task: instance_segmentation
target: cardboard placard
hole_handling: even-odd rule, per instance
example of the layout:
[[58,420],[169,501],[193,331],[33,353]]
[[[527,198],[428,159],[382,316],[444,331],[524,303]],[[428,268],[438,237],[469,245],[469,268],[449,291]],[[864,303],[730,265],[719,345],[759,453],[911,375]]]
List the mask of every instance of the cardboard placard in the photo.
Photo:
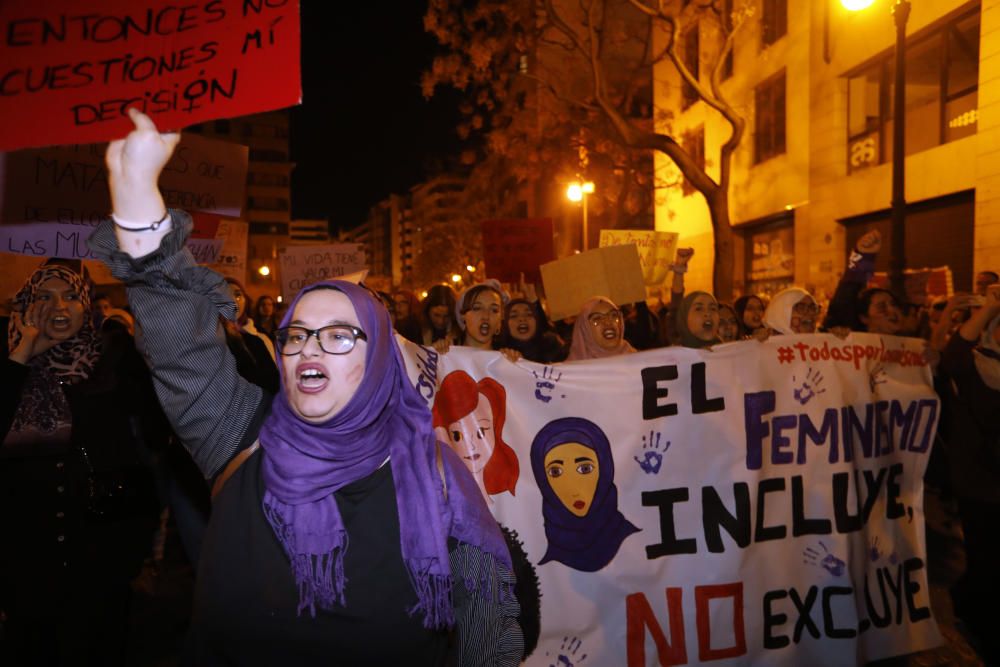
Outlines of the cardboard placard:
[[[108,215],[111,205],[105,161],[106,143],[25,150],[0,155],[0,223],[48,222],[95,224]],[[160,189],[167,207],[239,218],[245,197],[248,165],[248,148],[238,144],[206,138],[196,134],[186,133],[160,176]]]
[[300,289],[310,284],[329,279],[340,279],[352,274],[366,269],[366,259],[363,244],[328,244],[307,246],[288,246],[279,252],[281,271],[282,295],[285,300],[292,300]]
[[637,247],[633,244],[599,248],[541,265],[541,275],[547,297],[551,319],[557,320],[577,315],[583,303],[595,296],[606,296],[619,305],[637,302],[646,299],[646,291]]
[[222,245],[216,262],[212,264],[211,268],[224,276],[234,278],[243,283],[247,281],[246,269],[249,223],[239,220],[220,219],[217,223],[218,227],[215,237]]
[[555,259],[553,239],[553,224],[551,219],[517,219],[487,220],[482,222],[483,250],[487,276],[503,282],[515,283],[519,281],[521,272],[525,274],[525,280],[532,283],[538,283],[541,279],[539,269],[540,265]]
[[671,275],[670,267],[673,263],[678,243],[679,234],[675,232],[664,232],[649,230],[616,230],[602,229],[600,235],[599,247],[634,244],[638,251],[645,284],[654,287],[661,286]]
[[150,115],[160,129],[176,129],[207,120],[232,117],[290,106],[301,102],[299,0],[206,0],[184,4],[150,0],[105,0],[83,8],[78,0],[48,0],[44,2],[0,2],[0,106],[0,149],[7,150],[62,144],[79,144],[104,141],[123,136],[133,127],[125,111],[132,106]]

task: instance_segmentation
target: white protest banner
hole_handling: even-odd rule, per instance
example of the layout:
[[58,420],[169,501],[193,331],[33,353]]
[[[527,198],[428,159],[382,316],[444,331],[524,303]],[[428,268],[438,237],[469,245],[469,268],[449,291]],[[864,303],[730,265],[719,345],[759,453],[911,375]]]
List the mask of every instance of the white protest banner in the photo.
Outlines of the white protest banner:
[[[110,213],[111,205],[105,163],[105,144],[32,149],[0,155],[0,173],[3,177],[0,186],[0,223],[48,222],[96,224]],[[239,217],[244,202],[248,163],[248,148],[238,144],[210,139],[186,132],[162,173],[159,183],[167,207]]]
[[285,300],[291,300],[302,287],[328,279],[341,278],[348,274],[364,270],[367,266],[363,244],[323,244],[325,245],[289,246],[279,252],[281,271],[282,294]]
[[454,347],[444,355],[399,339],[413,383],[432,408],[439,437],[464,457],[499,523],[516,531],[540,583],[541,638],[525,665],[627,666],[708,664],[788,666],[852,665],[935,647],[942,640],[930,611],[921,484],[940,412],[920,340],[852,333],[846,340],[820,334],[735,343],[704,351],[674,347],[604,359],[544,366],[524,361],[510,363],[501,354]]
[[620,230],[602,229],[600,235],[600,247],[632,244],[636,245],[639,255],[644,281],[647,286],[661,286],[671,273],[669,268],[673,263],[678,243],[679,234],[675,232],[664,232],[648,230]]

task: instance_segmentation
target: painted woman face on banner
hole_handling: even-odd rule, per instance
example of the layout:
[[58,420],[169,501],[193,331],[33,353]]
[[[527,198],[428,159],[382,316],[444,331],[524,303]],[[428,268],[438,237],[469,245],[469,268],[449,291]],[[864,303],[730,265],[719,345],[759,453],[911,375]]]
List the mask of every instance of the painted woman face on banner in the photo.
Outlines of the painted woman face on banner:
[[451,423],[444,429],[439,428],[439,434],[459,456],[472,473],[476,474],[481,472],[491,458],[495,445],[495,433],[492,407],[488,399],[479,393],[478,402],[473,412],[459,420]]
[[548,422],[534,437],[530,452],[533,473],[542,497],[541,510],[548,547],[539,565],[555,561],[582,572],[596,572],[611,563],[626,537],[639,531],[618,509],[618,493],[614,482],[615,468],[609,440],[603,430],[595,423],[581,417],[565,417]]
[[546,454],[544,462],[546,475],[552,489],[567,510],[579,517],[586,516],[590,509],[594,498],[600,473],[600,467],[596,452],[591,448],[575,441],[556,446]]

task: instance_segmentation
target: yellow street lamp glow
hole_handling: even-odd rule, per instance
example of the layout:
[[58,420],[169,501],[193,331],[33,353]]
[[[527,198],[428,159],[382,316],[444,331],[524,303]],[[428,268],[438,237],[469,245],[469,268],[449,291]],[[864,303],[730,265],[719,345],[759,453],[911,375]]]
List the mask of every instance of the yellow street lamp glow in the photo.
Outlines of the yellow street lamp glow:
[[476,267],[470,264],[466,266],[466,270],[471,273],[473,273],[476,271]]
[[271,271],[270,270],[269,266],[265,265],[263,265],[258,269],[258,273],[262,276],[269,276]]
[[873,4],[874,0],[841,0],[841,3],[844,8],[850,11],[858,11],[866,9]]
[[426,299],[428,295],[428,291],[427,290],[423,290],[421,293],[421,297],[422,299]]
[[566,193],[567,197],[570,201],[577,202],[582,201],[584,193],[581,184],[573,182],[569,185]]
[[450,279],[455,283],[460,283],[462,279],[461,275],[457,274],[453,274]]
[[595,183],[588,181],[581,184],[581,188],[582,192],[586,194],[590,194],[594,193],[595,189]]

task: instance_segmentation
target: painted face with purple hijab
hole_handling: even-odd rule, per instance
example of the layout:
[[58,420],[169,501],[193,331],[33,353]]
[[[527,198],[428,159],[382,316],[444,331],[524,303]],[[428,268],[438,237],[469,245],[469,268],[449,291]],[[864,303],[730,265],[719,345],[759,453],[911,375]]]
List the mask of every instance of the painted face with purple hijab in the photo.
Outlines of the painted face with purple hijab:
[[598,426],[586,419],[571,417],[553,420],[540,430],[533,441],[530,455],[535,479],[543,496],[543,516],[548,548],[539,565],[554,560],[581,571],[592,572],[602,569],[612,560],[625,539],[639,530],[621,514],[617,506],[617,489],[614,483],[614,464],[608,439]]

